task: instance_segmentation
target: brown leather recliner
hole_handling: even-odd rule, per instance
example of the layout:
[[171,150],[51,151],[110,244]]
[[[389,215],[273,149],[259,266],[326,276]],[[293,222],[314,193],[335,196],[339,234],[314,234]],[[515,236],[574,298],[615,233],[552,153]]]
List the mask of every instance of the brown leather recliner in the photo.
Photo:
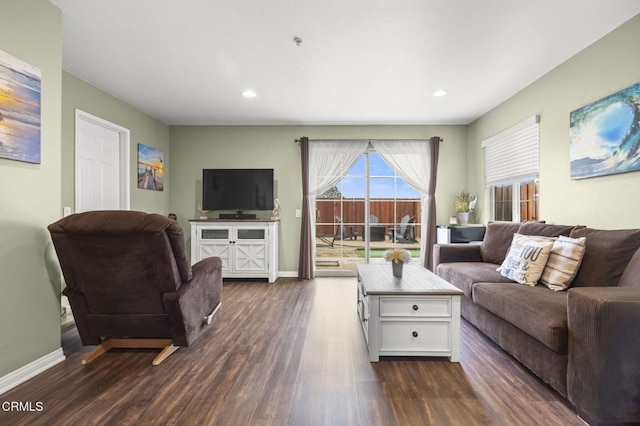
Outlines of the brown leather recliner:
[[186,254],[183,231],[177,222],[161,215],[130,211],[93,211],[68,216],[50,225],[49,229],[66,283],[63,293],[68,297],[83,345],[100,345],[82,361],[86,364],[111,348],[164,348],[152,363],[156,366],[181,346],[190,346],[219,314],[222,291],[221,260],[216,257],[206,258],[192,267]]

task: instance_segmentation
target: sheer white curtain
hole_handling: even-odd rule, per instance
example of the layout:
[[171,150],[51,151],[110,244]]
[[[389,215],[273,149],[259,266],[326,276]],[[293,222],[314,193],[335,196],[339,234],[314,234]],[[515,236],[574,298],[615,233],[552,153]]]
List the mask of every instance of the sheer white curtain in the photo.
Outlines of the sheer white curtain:
[[372,145],[376,151],[401,179],[421,194],[421,216],[420,220],[421,226],[421,263],[425,264],[425,255],[430,256],[431,250],[427,250],[428,234],[429,228],[427,219],[428,215],[429,198],[428,197],[431,175],[430,170],[431,158],[429,146],[429,142],[425,140],[371,140]]
[[316,197],[332,187],[349,171],[368,147],[369,140],[351,140],[309,140],[309,187],[308,208],[310,213],[311,225],[311,238],[313,259],[315,259],[316,218],[315,211]]

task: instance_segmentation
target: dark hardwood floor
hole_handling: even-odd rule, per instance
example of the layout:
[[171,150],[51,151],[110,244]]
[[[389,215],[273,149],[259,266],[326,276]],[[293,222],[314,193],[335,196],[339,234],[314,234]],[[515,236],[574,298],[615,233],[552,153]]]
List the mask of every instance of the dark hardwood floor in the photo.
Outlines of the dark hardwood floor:
[[232,282],[224,284],[222,316],[192,347],[180,349],[159,366],[152,366],[151,362],[157,352],[152,350],[113,350],[85,367],[80,364],[81,358],[93,348],[74,345],[73,330],[64,333],[67,360],[0,396],[0,402],[15,401],[41,403],[42,411],[20,412],[0,411],[0,425],[127,425],[131,424],[224,425],[581,425],[569,403],[539,380],[469,324],[462,322],[461,363],[451,363],[445,358],[384,358],[378,363],[369,363],[362,333],[356,314],[356,278],[323,278],[305,282],[284,278],[271,285],[263,282]]

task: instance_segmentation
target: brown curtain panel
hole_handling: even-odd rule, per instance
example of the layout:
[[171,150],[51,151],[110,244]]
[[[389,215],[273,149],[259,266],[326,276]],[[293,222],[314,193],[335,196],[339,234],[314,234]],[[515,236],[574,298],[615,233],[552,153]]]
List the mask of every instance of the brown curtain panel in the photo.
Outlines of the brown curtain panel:
[[428,192],[428,201],[427,222],[425,225],[427,226],[424,262],[424,267],[431,271],[433,270],[433,247],[436,243],[437,234],[436,231],[437,224],[436,219],[436,206],[435,195],[437,180],[437,176],[439,152],[439,146],[442,139],[438,136],[434,136],[429,139],[430,160],[430,176]]
[[308,137],[302,137],[300,140],[302,172],[302,214],[300,240],[298,279],[310,279],[314,278],[313,265],[312,243],[311,238],[312,234],[311,223],[311,213],[309,199],[309,141]]

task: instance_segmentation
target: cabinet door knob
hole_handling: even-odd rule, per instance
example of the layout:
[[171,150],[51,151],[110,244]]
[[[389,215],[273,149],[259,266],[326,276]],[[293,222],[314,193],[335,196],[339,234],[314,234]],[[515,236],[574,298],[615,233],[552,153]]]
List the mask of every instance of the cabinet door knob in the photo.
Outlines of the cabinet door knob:
[[414,338],[417,337],[418,337],[418,333],[415,331],[413,331],[412,334]]
[[414,304],[412,308],[413,308],[414,311],[417,311],[419,309],[418,305],[416,305]]

